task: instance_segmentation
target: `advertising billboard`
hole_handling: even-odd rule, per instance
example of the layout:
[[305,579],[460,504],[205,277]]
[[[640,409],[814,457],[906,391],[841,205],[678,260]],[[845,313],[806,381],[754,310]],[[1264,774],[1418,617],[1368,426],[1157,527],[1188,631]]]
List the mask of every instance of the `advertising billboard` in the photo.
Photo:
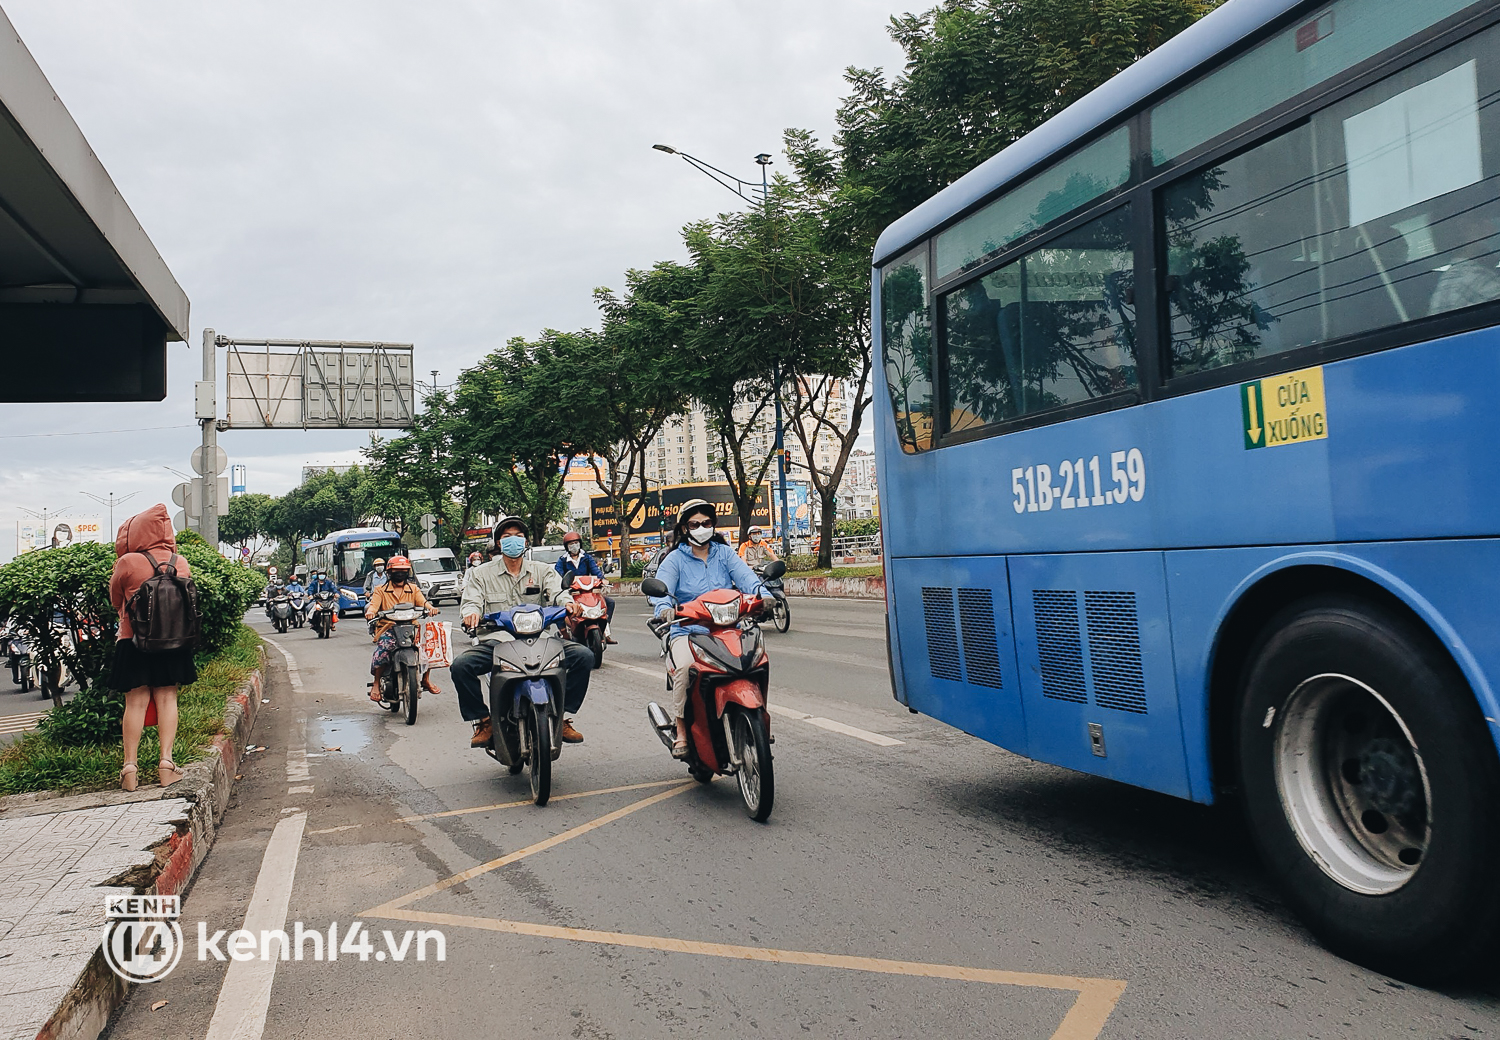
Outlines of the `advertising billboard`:
[[17,523],[16,555],[37,549],[66,546],[78,542],[113,542],[113,533],[105,531],[105,522],[95,518],[56,517],[44,524],[30,521]]
[[[654,543],[659,531],[669,531],[677,510],[683,503],[693,499],[702,499],[714,505],[717,515],[717,526],[734,542],[740,523],[729,485],[723,482],[670,485],[651,489],[630,522],[632,545],[639,545],[648,538]],[[606,495],[591,496],[591,532],[594,551],[619,550],[620,518],[614,505]],[[771,522],[770,485],[761,485],[749,521],[769,529]],[[627,515],[641,497],[638,490],[624,496],[619,514]]]
[[[811,533],[812,525],[811,521],[812,511],[808,485],[804,483],[789,482],[787,486],[787,508],[789,532],[793,535],[806,535]],[[775,512],[772,522],[776,535],[780,535],[780,503],[781,495],[779,488],[774,491],[775,503]]]

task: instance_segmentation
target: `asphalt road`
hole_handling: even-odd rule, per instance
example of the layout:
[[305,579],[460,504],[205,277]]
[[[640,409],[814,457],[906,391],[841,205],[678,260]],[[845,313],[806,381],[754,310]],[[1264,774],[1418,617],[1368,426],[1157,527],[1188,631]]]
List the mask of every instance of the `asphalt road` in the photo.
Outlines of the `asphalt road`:
[[[254,739],[268,750],[250,755],[233,805],[184,907],[187,956],[167,980],[137,990],[110,1033],[114,1038],[564,1036],[586,1038],[797,1036],[880,1038],[1470,1037],[1500,1033],[1500,991],[1440,993],[1399,984],[1326,954],[1290,916],[1269,888],[1236,816],[1023,760],[895,705],[886,683],[881,604],[795,599],[792,633],[770,637],[775,701],[813,718],[776,717],[776,812],[764,826],[745,818],[733,783],[692,784],[649,731],[642,707],[661,682],[654,647],[638,626],[641,600],[621,599],[617,636],[577,721],[587,741],[563,750],[550,806],[529,805],[525,775],[512,778],[483,753],[469,750],[446,671],[411,729],[363,700],[368,647],[357,621],[322,643],[306,630],[272,638],[296,658],[295,684],[278,655]],[[409,928],[442,931],[447,960],[389,959],[295,960],[266,965],[197,960],[196,932],[238,928],[258,921],[320,929],[363,921],[381,953]]]

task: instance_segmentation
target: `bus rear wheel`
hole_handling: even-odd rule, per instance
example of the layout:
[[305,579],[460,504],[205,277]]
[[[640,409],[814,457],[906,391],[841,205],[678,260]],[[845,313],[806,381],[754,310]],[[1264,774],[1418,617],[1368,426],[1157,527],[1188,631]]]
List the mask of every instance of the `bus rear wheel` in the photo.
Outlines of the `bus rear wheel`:
[[1500,860],[1500,839],[1492,822],[1500,811],[1500,763],[1481,714],[1462,675],[1428,634],[1398,614],[1351,596],[1331,595],[1306,599],[1274,617],[1251,654],[1237,719],[1240,781],[1254,841],[1295,911],[1333,952],[1382,972],[1424,983],[1446,980],[1481,971],[1493,950],[1492,935],[1500,921],[1500,889],[1491,880]]

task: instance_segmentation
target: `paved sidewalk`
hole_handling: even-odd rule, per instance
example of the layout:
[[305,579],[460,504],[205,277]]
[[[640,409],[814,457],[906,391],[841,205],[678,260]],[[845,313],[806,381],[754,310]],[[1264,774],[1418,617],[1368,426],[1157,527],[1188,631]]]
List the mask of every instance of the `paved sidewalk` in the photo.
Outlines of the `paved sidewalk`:
[[[147,799],[11,818],[0,816],[0,1040],[32,1040],[39,1035],[100,950],[105,895],[137,891],[121,874],[153,864],[153,848],[168,842],[192,809],[183,798],[162,799],[142,791]],[[106,886],[105,881],[125,880],[124,885]]]

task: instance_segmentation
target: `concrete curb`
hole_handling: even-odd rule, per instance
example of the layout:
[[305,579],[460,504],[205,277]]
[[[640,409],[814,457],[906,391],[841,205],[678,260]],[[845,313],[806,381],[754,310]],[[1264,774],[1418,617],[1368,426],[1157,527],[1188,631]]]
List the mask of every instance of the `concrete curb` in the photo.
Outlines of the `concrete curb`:
[[[858,577],[818,576],[814,577],[794,577],[785,579],[784,585],[787,596],[805,596],[831,598],[885,599],[885,577]],[[639,581],[630,580],[616,583],[611,590],[612,596],[641,597]]]
[[[188,886],[213,843],[218,826],[229,803],[234,783],[261,702],[265,669],[265,652],[262,648],[260,668],[251,674],[226,701],[224,733],[215,738],[205,758],[185,767],[183,780],[168,789],[155,792],[156,799],[183,799],[188,807],[184,815],[170,821],[174,830],[151,848],[154,861],[142,868],[139,875],[123,881],[142,894],[180,895]],[[86,966],[37,1035],[37,1040],[94,1040],[103,1031],[115,1009],[123,1003],[131,988],[109,969],[98,946]],[[100,798],[109,792],[33,800],[28,803],[0,806],[6,810],[21,809],[20,815],[64,812],[77,808],[128,801],[147,801],[153,798]]]

